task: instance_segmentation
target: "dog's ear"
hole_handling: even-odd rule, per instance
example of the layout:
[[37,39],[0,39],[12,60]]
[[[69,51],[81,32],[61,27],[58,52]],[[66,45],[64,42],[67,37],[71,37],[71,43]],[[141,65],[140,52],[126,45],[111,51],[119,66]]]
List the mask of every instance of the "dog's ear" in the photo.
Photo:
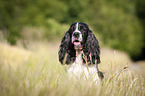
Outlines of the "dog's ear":
[[68,50],[69,50],[70,39],[70,35],[68,30],[65,34],[65,35],[62,40],[60,46],[59,52],[58,53],[59,57],[59,61],[60,61],[62,65],[63,63],[63,61],[66,55],[67,51]]
[[[72,23],[69,29],[65,34],[65,35],[62,40],[60,46],[60,48],[58,53],[59,57],[59,62],[60,60],[61,64],[67,63],[65,64],[70,64],[75,61],[76,54],[76,50],[74,49],[74,45],[73,45],[71,40],[72,40],[71,36],[72,38],[72,32],[74,29],[73,25],[77,23],[75,22],[73,23]],[[64,60],[65,59],[67,60]]]
[[100,62],[100,50],[99,43],[95,36],[90,29],[89,31],[88,29],[88,34],[85,44],[84,48],[83,49],[85,50],[83,50],[85,54],[87,57],[87,62],[93,64],[99,64]]

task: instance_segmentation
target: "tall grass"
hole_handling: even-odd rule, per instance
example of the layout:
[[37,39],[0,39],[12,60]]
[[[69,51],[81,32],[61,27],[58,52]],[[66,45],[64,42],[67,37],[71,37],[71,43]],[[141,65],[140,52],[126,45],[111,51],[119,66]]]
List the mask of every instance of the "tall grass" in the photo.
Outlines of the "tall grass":
[[[3,49],[2,51],[0,50],[0,96],[145,96],[145,85],[144,78],[141,76],[128,69],[122,69],[121,64],[123,65],[124,62],[126,62],[124,65],[131,61],[129,59],[125,59],[117,60],[117,54],[116,56],[111,58],[112,61],[107,60],[107,56],[105,59],[105,53],[102,52],[102,64],[99,65],[101,70],[105,72],[105,78],[100,82],[97,85],[93,84],[91,80],[86,81],[82,79],[76,82],[72,80],[68,79],[68,77],[66,71],[68,67],[64,65],[63,67],[58,61],[57,50],[58,52],[58,44],[46,43],[28,43],[26,46],[27,49],[25,49],[19,46],[20,47],[13,47],[6,44],[1,44],[1,45],[0,49],[4,48]],[[119,66],[112,67],[108,67],[110,64],[110,66],[117,65]],[[15,48],[18,49],[14,52],[18,54],[13,53]],[[119,54],[122,56],[122,53],[119,53],[118,54],[119,57]],[[4,52],[6,51],[10,51],[8,53]],[[24,58],[24,57],[28,57],[29,58]],[[105,69],[105,65],[107,66]],[[112,72],[109,71],[112,70]]]

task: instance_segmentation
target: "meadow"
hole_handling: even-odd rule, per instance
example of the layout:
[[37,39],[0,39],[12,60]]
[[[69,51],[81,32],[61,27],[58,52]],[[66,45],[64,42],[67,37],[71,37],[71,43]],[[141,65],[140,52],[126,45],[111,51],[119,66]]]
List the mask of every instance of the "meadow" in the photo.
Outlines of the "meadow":
[[138,74],[131,68],[130,67],[132,63],[132,62],[126,53],[121,52],[116,50],[112,50],[107,48],[101,48],[101,65],[100,63],[99,68],[104,74],[105,78],[100,82],[96,85],[93,83],[89,83],[93,81],[92,80],[88,80],[86,81],[82,79],[76,82],[72,80],[68,79],[68,77],[66,71],[69,67],[66,65],[61,65],[58,60],[58,56],[57,54],[60,42],[51,43],[45,42],[29,42],[25,43],[25,48],[23,43],[19,43],[15,46],[12,46],[7,43],[3,41],[4,42],[0,42],[0,96],[145,96],[145,83],[143,75],[139,74]]

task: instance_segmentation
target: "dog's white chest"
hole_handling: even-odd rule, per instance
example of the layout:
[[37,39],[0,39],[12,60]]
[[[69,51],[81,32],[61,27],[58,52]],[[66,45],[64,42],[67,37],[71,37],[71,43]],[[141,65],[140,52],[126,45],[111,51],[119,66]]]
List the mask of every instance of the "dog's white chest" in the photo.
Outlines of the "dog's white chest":
[[68,70],[67,75],[68,73],[69,78],[77,79],[78,80],[82,78],[85,80],[92,79],[92,80],[97,82],[98,79],[99,81],[98,73],[97,72],[97,68],[96,70],[95,66],[89,67],[83,65],[82,57],[82,53],[80,52],[81,53],[77,54],[76,61],[72,64]]

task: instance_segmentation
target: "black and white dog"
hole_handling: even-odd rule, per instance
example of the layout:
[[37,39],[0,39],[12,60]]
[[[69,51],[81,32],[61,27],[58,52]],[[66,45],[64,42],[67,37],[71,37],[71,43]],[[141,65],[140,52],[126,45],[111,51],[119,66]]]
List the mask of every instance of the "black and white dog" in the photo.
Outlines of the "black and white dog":
[[[73,72],[73,75],[78,75],[78,77],[84,72],[88,79],[89,77],[89,72],[93,73],[95,78],[101,77],[101,79],[103,78],[103,74],[98,70],[98,66],[97,66],[100,62],[100,49],[98,41],[95,36],[89,28],[87,24],[80,22],[76,22],[72,24],[69,29],[65,34],[61,42],[60,49],[58,53],[59,55],[59,60],[61,63],[62,64],[72,64],[68,71],[68,73],[70,76]],[[88,70],[89,68],[89,71]]]

